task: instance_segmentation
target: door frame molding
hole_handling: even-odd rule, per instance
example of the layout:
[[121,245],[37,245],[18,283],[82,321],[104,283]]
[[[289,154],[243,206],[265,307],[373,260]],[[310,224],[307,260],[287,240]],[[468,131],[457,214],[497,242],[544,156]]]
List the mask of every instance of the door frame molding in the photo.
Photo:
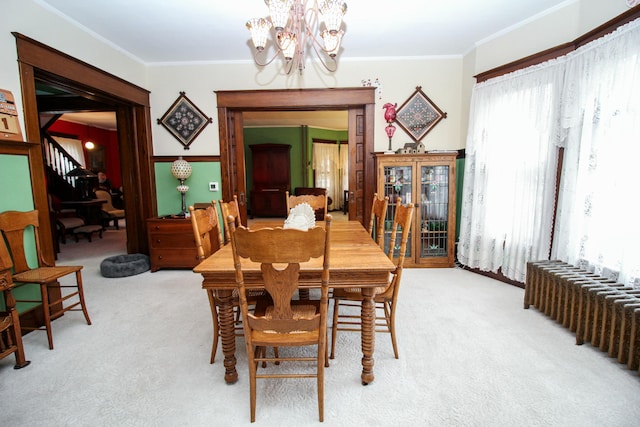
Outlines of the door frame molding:
[[[151,159],[152,149],[149,91],[124,80],[19,33],[13,32],[16,42],[24,112],[26,140],[41,143],[39,115],[36,96],[36,81],[39,75],[60,82],[89,97],[95,95],[113,102],[117,120],[117,128],[124,193],[127,227],[127,253],[148,253],[148,242],[145,222],[146,218],[154,216],[157,210],[155,193],[155,178]],[[46,185],[34,187],[34,202],[35,208],[47,215],[49,210]],[[52,239],[48,220],[42,234],[42,246],[49,259],[54,259]],[[35,162],[31,172],[32,180],[44,182],[45,178],[44,160],[40,152],[40,162]]]

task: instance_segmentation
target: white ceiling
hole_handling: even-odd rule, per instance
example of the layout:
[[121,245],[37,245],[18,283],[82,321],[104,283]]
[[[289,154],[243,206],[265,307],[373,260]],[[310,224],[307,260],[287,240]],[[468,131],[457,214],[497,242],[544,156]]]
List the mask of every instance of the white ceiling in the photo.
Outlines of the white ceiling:
[[[154,63],[202,61],[251,61],[253,47],[245,24],[248,19],[267,16],[267,7],[262,0],[184,0],[180,1],[158,0],[36,0],[41,4],[114,45],[145,63]],[[346,31],[339,59],[460,55],[467,53],[478,43],[560,5],[574,0],[355,0],[347,1],[348,9],[343,21]]]
[[[166,63],[252,61],[253,47],[245,23],[249,18],[267,16],[267,7],[262,0],[185,0],[179,1],[157,0],[35,0],[41,5],[100,38],[130,56],[148,65]],[[345,34],[337,61],[365,58],[462,56],[484,41],[522,24],[532,18],[575,0],[393,0],[347,0],[348,9],[344,19]],[[115,116],[100,113],[91,118],[95,126],[107,128],[115,123]],[[245,125],[268,125],[274,118],[254,116],[245,118]],[[304,123],[313,126],[335,128],[328,117],[322,120],[326,124]],[[88,120],[87,116],[64,116],[71,121]],[[301,118],[291,117],[292,124]]]

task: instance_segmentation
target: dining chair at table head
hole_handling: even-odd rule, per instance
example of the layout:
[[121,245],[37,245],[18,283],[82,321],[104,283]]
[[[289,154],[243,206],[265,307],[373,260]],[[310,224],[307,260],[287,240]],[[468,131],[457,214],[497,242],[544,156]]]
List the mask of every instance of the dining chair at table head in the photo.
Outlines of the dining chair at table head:
[[[8,211],[0,213],[0,230],[7,241],[14,265],[13,281],[23,286],[30,284],[38,284],[40,288],[40,294],[41,300],[33,300],[17,299],[17,302],[42,303],[44,322],[44,327],[22,327],[23,329],[38,330],[46,330],[50,349],[53,349],[53,341],[51,323],[51,319],[59,316],[68,311],[82,311],[88,325],[92,325],[85,304],[81,271],[83,266],[57,266],[53,263],[48,263],[44,258],[40,247],[39,224],[39,214],[36,209],[28,212]],[[25,233],[26,229],[33,230],[32,239],[35,243],[37,262],[37,266],[31,267],[27,260],[27,254],[25,250]],[[75,273],[75,284],[62,285],[57,281],[61,278]],[[74,289],[65,294],[63,290]]]
[[384,232],[385,222],[389,197],[380,198],[376,192],[373,197],[370,222],[368,228],[369,235],[377,242],[380,247],[384,250]]
[[11,271],[13,264],[3,238],[0,235],[0,294],[4,299],[4,310],[0,310],[0,359],[14,354],[16,362],[13,369],[19,369],[27,366],[30,362],[26,360],[23,344],[19,316],[15,306],[16,302],[12,292],[14,285],[12,278]]
[[320,221],[323,220],[328,213],[327,209],[328,205],[328,201],[325,189],[325,194],[315,195],[303,194],[305,195],[290,195],[288,191],[286,192],[287,214],[289,214],[292,208],[302,203],[308,203],[314,211],[316,220]]
[[[395,208],[392,228],[389,236],[387,254],[390,259],[395,261],[396,266],[390,276],[389,284],[384,287],[376,288],[374,299],[376,307],[376,332],[390,333],[395,359],[399,358],[395,328],[395,315],[401,278],[415,207],[411,202],[404,207],[398,198]],[[360,311],[363,296],[360,288],[340,288],[334,289],[332,297],[334,304],[332,328],[331,353],[330,359],[333,359],[337,336],[337,331],[361,331],[361,324]],[[346,308],[350,312],[340,314],[340,307]],[[357,313],[353,312],[354,308],[358,309]]]
[[[319,418],[322,422],[324,417],[324,367],[328,365],[326,345],[329,273],[329,241],[331,216],[327,214],[324,227],[317,226],[305,231],[295,229],[273,228],[250,230],[241,226],[236,229],[233,217],[228,217],[228,224],[231,229],[231,243],[244,327],[250,377],[250,402],[251,422],[255,422],[256,402],[256,378],[316,378]],[[308,300],[302,301],[292,298],[300,286],[299,279],[300,264],[311,259],[323,259],[320,281],[320,300]],[[258,363],[267,361],[280,362],[315,362],[315,372],[299,372],[283,371],[274,366],[275,372],[257,373]],[[248,310],[246,286],[257,281],[262,283],[272,300],[268,303],[259,302],[252,313]],[[293,356],[280,357],[276,351],[274,357],[268,357],[266,347],[296,347],[315,346],[313,357]],[[260,273],[254,269],[249,273],[249,260],[260,265]],[[284,393],[281,398],[287,399]]]

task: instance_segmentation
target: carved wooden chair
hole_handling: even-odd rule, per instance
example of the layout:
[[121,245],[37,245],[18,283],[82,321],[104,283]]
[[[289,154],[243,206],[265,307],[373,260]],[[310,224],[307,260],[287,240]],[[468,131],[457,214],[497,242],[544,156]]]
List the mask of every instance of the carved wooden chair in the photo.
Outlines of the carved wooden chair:
[[[329,268],[329,241],[331,216],[327,215],[324,227],[315,227],[306,231],[277,228],[261,229],[253,231],[241,226],[231,233],[231,240],[242,314],[250,377],[250,402],[251,422],[255,422],[256,398],[256,379],[273,378],[316,378],[319,416],[321,422],[324,417],[324,369],[328,362],[326,353]],[[313,258],[322,259],[321,297],[319,301],[302,301],[291,299],[299,286],[299,265]],[[269,362],[316,362],[315,372],[301,372],[257,373],[258,364]],[[273,302],[269,304],[258,303],[253,313],[249,312],[246,284],[262,281]],[[287,347],[316,346],[313,357],[292,356],[280,357],[276,348]],[[265,347],[275,347],[274,357],[268,357]],[[232,217],[228,222],[230,228],[236,229]],[[260,274],[256,270],[256,262],[260,267]]]
[[315,213],[316,220],[320,221],[324,219],[328,212],[328,201],[325,189],[324,194],[316,195],[311,195],[307,194],[303,195],[290,195],[288,191],[286,192],[287,210],[288,214],[292,208],[302,203],[308,203],[314,211]]
[[[376,306],[376,332],[383,332],[390,333],[395,359],[399,358],[395,330],[395,312],[405,256],[411,227],[414,208],[413,204],[402,205],[398,199],[389,241],[388,256],[392,261],[396,256],[396,267],[390,276],[389,284],[385,287],[377,288],[374,299]],[[332,297],[334,304],[332,327],[331,352],[330,358],[333,359],[337,335],[337,331],[361,331],[361,321],[360,314],[348,313],[340,314],[340,307],[352,307],[348,310],[353,310],[353,307],[361,308],[362,298],[361,288],[345,289],[334,289]],[[398,236],[398,228],[402,230]]]
[[384,231],[387,208],[389,201],[389,197],[379,198],[377,193],[374,193],[370,221],[368,228],[368,232],[384,251]]
[[[9,246],[14,266],[13,281],[23,286],[30,284],[38,284],[40,288],[41,300],[16,300],[20,302],[41,303],[44,317],[44,327],[22,327],[23,329],[46,330],[50,349],[53,349],[53,344],[51,320],[69,311],[82,311],[88,325],[92,325],[85,304],[81,271],[83,266],[57,266],[44,260],[40,246],[38,210],[33,210],[28,212],[8,211],[0,213],[0,229]],[[36,267],[31,267],[27,259],[28,254],[25,250],[25,237],[30,238],[35,244],[37,263]],[[63,285],[59,283],[59,279],[74,273],[76,283]],[[74,289],[65,294],[65,289]],[[31,238],[31,229],[34,233]]]
[[[195,209],[194,206],[189,206],[190,215],[197,251],[198,260],[202,261],[224,245],[217,208],[215,202],[211,202],[205,209]],[[210,361],[213,365],[217,349],[219,337],[219,326],[214,294],[214,290],[208,290],[207,293],[212,313],[213,331],[213,340]]]
[[5,310],[0,310],[0,359],[14,353],[16,361],[13,369],[19,369],[31,364],[26,359],[22,339],[19,315],[15,307],[16,301],[12,294],[11,290],[14,286],[11,274],[11,270],[13,264],[7,248],[2,237],[0,235],[0,292],[3,294]]

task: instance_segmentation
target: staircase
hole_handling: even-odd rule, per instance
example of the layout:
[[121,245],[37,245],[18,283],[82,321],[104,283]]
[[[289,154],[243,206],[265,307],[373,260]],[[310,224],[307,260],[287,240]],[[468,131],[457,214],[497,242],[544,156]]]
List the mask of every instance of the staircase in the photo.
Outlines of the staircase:
[[47,189],[49,193],[54,195],[61,200],[81,200],[86,193],[85,188],[88,184],[86,178],[79,176],[73,176],[69,173],[82,166],[47,133],[44,133],[43,154],[46,168],[47,180]]

